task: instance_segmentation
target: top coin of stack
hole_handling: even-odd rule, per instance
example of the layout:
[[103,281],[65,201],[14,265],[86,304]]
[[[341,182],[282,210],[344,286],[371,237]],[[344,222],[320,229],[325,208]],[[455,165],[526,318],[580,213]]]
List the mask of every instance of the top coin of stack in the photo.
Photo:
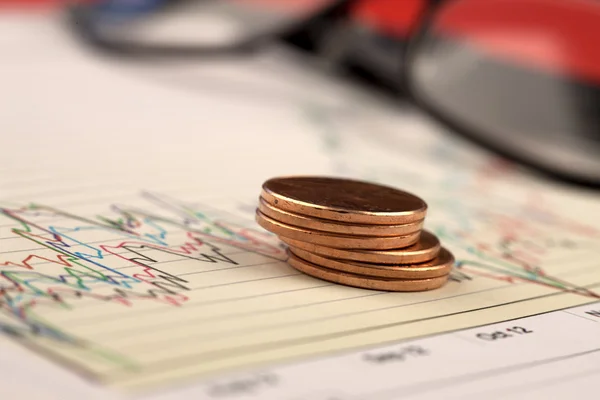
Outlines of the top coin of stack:
[[277,235],[288,247],[288,263],[299,271],[321,279],[346,285],[378,290],[399,291],[419,291],[439,288],[447,282],[455,258],[448,250],[443,248],[435,235],[422,229],[427,210],[427,204],[417,196],[388,186],[348,179],[309,176],[305,177],[284,177],[269,179],[263,185],[256,214],[256,221],[265,229]]

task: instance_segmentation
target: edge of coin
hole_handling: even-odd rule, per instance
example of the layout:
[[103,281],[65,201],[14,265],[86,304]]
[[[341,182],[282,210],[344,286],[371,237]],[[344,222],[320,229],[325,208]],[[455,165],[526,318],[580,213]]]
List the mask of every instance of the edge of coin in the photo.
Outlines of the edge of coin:
[[[277,221],[294,226],[306,229],[352,236],[371,236],[375,237],[388,236],[402,236],[421,231],[424,224],[424,220],[416,221],[412,223],[387,225],[379,224],[351,224],[346,222],[334,221],[321,218],[307,216],[287,211],[274,206],[270,204],[263,198],[259,196],[259,202],[258,209],[265,215]],[[323,228],[321,229],[311,226],[312,224],[319,225]]]
[[[324,232],[320,231],[309,230],[279,222],[265,215],[256,208],[255,217],[256,222],[263,228],[279,236],[296,239],[289,234],[302,237],[307,242],[323,244],[328,247],[351,249],[380,249],[378,250],[407,247],[415,243],[419,240],[421,232],[401,236],[387,237],[370,237],[350,236]],[[336,244],[330,246],[331,241]]]
[[393,279],[417,279],[434,278],[448,275],[452,270],[455,260],[451,252],[442,247],[438,257],[428,262],[417,264],[385,265],[364,263],[334,259],[326,257],[298,248],[290,247],[290,251],[297,257],[316,265],[324,267],[354,274]]
[[[299,240],[282,236],[278,238],[289,246],[301,248],[303,250],[329,258],[339,259],[340,260],[393,265],[400,264],[408,264],[426,262],[436,258],[442,247],[438,237],[428,231],[422,230],[419,240],[424,236],[429,236],[430,239],[435,239],[435,246],[423,250],[419,249],[415,250],[419,243],[400,249],[383,250],[353,249],[340,249]],[[425,258],[421,258],[423,253],[430,254]]]
[[382,291],[405,292],[412,292],[433,290],[444,286],[448,280],[448,275],[440,277],[415,280],[392,279],[378,278],[371,277],[334,270],[311,263],[296,256],[288,248],[288,264],[299,271],[315,278],[347,286],[351,286],[366,289]]

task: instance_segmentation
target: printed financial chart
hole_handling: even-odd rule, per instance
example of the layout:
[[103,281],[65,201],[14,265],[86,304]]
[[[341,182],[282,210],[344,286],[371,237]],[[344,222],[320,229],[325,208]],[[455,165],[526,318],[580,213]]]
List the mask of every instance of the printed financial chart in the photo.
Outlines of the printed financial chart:
[[[96,203],[93,199],[59,209],[36,203],[2,208],[2,331],[89,378],[110,385],[136,387],[248,365],[327,352],[478,325],[596,301],[600,284],[595,232],[583,224],[544,214],[524,222],[491,204],[478,205],[464,204],[459,208],[451,201],[430,201],[432,228],[459,260],[451,282],[440,290],[420,293],[384,293],[335,285],[300,274],[284,263],[284,250],[278,240],[257,228],[250,219],[228,214],[225,200],[218,203],[226,209],[215,208],[215,204],[187,203],[169,196],[146,192],[133,205]],[[252,202],[239,204],[239,215],[250,210]]]
[[[600,299],[599,219],[594,196],[554,188],[518,174],[514,167],[482,155],[436,131],[424,121],[383,107],[371,110],[350,101],[332,110],[310,96],[275,109],[258,104],[248,111],[199,93],[154,88],[168,94],[167,99],[156,99],[130,118],[131,139],[114,130],[111,120],[95,119],[83,134],[77,124],[53,128],[48,135],[28,134],[35,146],[16,139],[0,174],[0,329],[4,335],[83,377],[108,387],[137,392],[235,371],[314,359],[389,342],[470,328],[596,302]],[[333,174],[382,182],[414,192],[428,201],[429,211],[425,228],[435,232],[458,259],[450,282],[442,289],[420,293],[389,293],[346,287],[303,275],[286,264],[283,244],[252,221],[261,182],[271,176],[290,173]],[[123,93],[115,99],[126,109],[144,97],[147,84],[124,75],[115,78],[113,69],[84,65],[109,81],[121,79]],[[186,117],[168,136],[161,131],[170,127],[157,116],[140,123],[157,101],[177,104],[177,119],[203,105],[202,118]],[[190,135],[188,130],[204,129],[221,132],[244,129],[259,123],[264,132],[254,134]],[[65,118],[68,111],[50,107],[35,117],[42,121]],[[511,325],[501,328],[502,335],[526,335],[532,327]],[[115,88],[97,89],[96,95],[107,99]],[[418,357],[422,349],[409,346],[405,357]],[[73,105],[78,113],[90,113],[93,106]],[[44,127],[31,119],[30,130]],[[494,336],[495,327],[482,333]],[[222,118],[229,111],[235,118]]]

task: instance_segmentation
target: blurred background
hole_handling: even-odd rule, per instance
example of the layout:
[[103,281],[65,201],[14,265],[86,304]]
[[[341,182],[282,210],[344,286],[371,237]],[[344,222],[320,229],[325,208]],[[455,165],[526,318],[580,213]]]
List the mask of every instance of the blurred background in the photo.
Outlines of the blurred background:
[[65,12],[65,24],[76,39],[94,51],[110,56],[150,63],[204,63],[219,59],[241,60],[266,52],[274,45],[286,47],[311,60],[322,70],[369,86],[392,98],[399,108],[410,103],[447,128],[449,133],[459,135],[500,156],[552,179],[593,187],[600,187],[600,9],[598,0],[281,0],[92,0],[69,2],[50,0],[1,0],[4,9],[29,8],[58,8]]

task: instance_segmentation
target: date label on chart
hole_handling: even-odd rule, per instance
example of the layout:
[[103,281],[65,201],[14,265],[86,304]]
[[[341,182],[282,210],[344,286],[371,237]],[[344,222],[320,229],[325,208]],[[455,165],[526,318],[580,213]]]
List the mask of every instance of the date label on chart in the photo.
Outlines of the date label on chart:
[[533,333],[533,331],[521,326],[514,326],[505,329],[487,333],[477,333],[476,336],[478,339],[488,341],[494,341],[516,337],[526,335]]

